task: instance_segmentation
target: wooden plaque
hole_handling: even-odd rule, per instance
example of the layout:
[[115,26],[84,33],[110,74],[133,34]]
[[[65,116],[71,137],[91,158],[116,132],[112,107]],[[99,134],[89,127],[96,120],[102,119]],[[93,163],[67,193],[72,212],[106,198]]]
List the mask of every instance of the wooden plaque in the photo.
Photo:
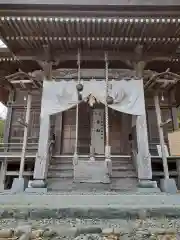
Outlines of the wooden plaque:
[[180,156],[180,130],[177,131],[169,133],[168,134],[169,145],[170,151],[170,155],[173,156]]

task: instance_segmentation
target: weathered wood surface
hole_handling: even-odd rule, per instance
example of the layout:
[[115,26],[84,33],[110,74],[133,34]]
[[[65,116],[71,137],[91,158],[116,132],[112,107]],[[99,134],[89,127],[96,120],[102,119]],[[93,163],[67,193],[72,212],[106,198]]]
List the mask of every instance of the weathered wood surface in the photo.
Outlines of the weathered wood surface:
[[167,158],[165,150],[165,146],[164,133],[163,128],[161,126],[162,121],[160,105],[159,100],[159,96],[156,94],[154,97],[154,101],[155,105],[156,115],[157,121],[158,131],[160,142],[162,157],[163,163],[163,167],[165,178],[168,179],[169,177],[168,165]]
[[8,90],[4,88],[1,86],[0,87],[0,102],[4,103],[5,105],[7,103],[9,94]]
[[[132,5],[139,6],[179,6],[180,4],[180,2],[177,0],[170,0],[172,1],[164,0],[157,0],[159,1],[153,0],[130,0],[125,0],[121,1],[117,0],[111,0],[111,2],[110,2],[107,0],[89,0],[83,1],[85,0],[52,0],[51,3],[51,5],[61,5],[59,6],[66,5],[74,5],[95,6],[134,6]],[[1,0],[0,3],[1,4],[16,4],[29,5],[27,4],[34,5],[39,5],[37,4],[44,5],[49,5],[49,2],[46,0],[37,0],[39,1],[29,0],[26,1],[22,0]]]
[[[55,131],[56,139],[55,154],[66,153],[73,153],[73,147],[75,139],[75,113],[73,109],[68,112],[64,112],[62,118],[63,126],[62,137],[60,132],[61,124],[61,116],[57,114],[55,122]],[[128,152],[125,149],[126,145],[128,149],[128,147],[124,142],[125,135],[128,135],[130,132],[130,127],[128,127],[128,118],[123,120],[123,114],[115,112],[110,110],[110,120],[109,124],[110,136],[110,140],[112,147],[112,152],[118,154],[123,154],[123,151]],[[23,128],[17,121],[18,118],[24,118],[25,111],[24,98],[26,96],[26,92],[17,92],[15,102],[15,103],[19,105],[13,107],[11,127],[10,130],[10,142],[14,143],[18,143],[22,142],[23,134]],[[41,93],[36,92],[33,96],[32,102],[31,121],[30,120],[31,125],[28,138],[29,136],[28,142],[37,143],[38,141],[40,125],[40,109]],[[149,141],[151,145],[151,143],[159,143],[159,140],[157,128],[157,122],[155,113],[155,109],[153,106],[153,98],[148,98],[146,103],[147,109],[147,120]],[[80,151],[83,152],[88,150],[90,142],[90,131],[87,123],[89,122],[88,118],[89,114],[85,108],[84,114],[80,115],[80,123],[82,126],[79,131],[79,140],[83,145]],[[166,105],[167,102],[165,97],[165,101],[161,103],[163,108],[161,109],[163,121],[167,120],[171,115],[170,105]],[[164,130],[165,140],[167,144],[167,133],[172,130],[172,123],[168,123]],[[39,107],[34,107],[33,108],[34,104],[39,104]],[[68,148],[72,148],[66,150],[65,144]],[[62,146],[61,152],[60,150],[60,146]],[[127,123],[127,126],[123,125]],[[125,134],[127,130],[128,134]],[[69,113],[71,115],[68,117]],[[70,118],[72,120],[67,120]],[[71,121],[71,123],[68,122]]]

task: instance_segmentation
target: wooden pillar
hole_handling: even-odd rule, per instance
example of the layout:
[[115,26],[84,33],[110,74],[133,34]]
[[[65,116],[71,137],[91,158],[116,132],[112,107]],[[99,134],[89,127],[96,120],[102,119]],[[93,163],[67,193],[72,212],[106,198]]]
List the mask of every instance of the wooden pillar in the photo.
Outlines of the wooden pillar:
[[55,143],[55,154],[61,154],[62,136],[62,129],[63,125],[62,127],[63,123],[62,120],[63,116],[63,113],[59,113],[56,115],[55,124],[55,138],[56,136]]
[[24,131],[23,142],[21,158],[20,165],[19,175],[19,179],[23,178],[24,167],[25,163],[25,158],[27,145],[28,137],[29,124],[30,120],[31,105],[32,101],[32,97],[31,93],[28,93],[27,100],[26,117],[25,115]]
[[167,158],[165,150],[165,145],[164,138],[163,127],[161,126],[162,122],[161,115],[161,111],[159,101],[159,97],[157,93],[154,97],[155,108],[157,120],[158,129],[160,141],[162,157],[163,163],[164,175],[166,179],[169,179],[169,175],[168,166]]
[[[9,143],[9,139],[11,127],[12,113],[13,109],[12,104],[14,100],[15,92],[11,90],[9,94],[9,98],[7,106],[7,114],[5,123],[4,132],[4,143],[7,144]],[[3,160],[1,164],[0,175],[0,189],[4,190],[5,186],[5,181],[7,166],[7,158],[4,158],[4,162]],[[8,146],[6,146],[4,150],[4,152],[8,152]]]
[[176,105],[175,94],[175,90],[174,88],[171,92],[170,90],[170,97],[169,102],[171,106],[171,114],[172,120],[173,130],[175,131],[179,129],[178,116],[178,111]]
[[36,158],[35,166],[34,171],[34,179],[37,180],[46,180],[47,176],[48,166],[49,162],[48,155],[49,145],[50,127],[50,116],[48,115],[42,115],[40,121],[40,132],[39,137],[38,152]]
[[[137,169],[138,175],[138,179],[141,180],[151,180],[152,178],[151,155],[150,157],[149,149],[148,134],[146,117],[146,113],[144,115],[138,116],[137,115],[136,122],[136,128],[137,146],[138,150],[136,162]],[[143,85],[143,71],[145,66],[145,62],[141,61],[139,61],[139,62],[135,64],[136,76],[140,79],[141,79]],[[143,98],[144,112],[146,112],[145,110],[145,98]]]
[[[171,114],[172,120],[173,130],[175,131],[179,129],[178,114],[178,110],[176,106],[175,91],[175,89],[173,89],[170,93],[170,102],[169,100],[171,107]],[[176,160],[176,167],[178,176],[177,179],[177,184],[179,190],[180,188],[180,161],[178,160]]]

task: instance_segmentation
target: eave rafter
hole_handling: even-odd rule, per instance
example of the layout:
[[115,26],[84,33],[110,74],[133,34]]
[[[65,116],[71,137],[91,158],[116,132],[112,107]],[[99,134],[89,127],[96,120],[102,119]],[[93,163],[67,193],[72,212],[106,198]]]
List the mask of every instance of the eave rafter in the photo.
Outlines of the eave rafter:
[[[160,44],[163,51],[167,50],[167,46],[171,46],[172,51],[180,41],[179,35],[177,34],[180,28],[180,18],[154,17],[111,17],[113,16],[105,17],[79,17],[71,15],[64,17],[52,17],[32,16],[34,17],[26,16],[14,16],[0,17],[0,26],[3,39],[5,40],[12,51],[15,55],[22,48],[36,50],[47,44],[51,45],[53,50],[59,48],[67,51],[73,49],[77,49],[80,45],[84,49],[106,49],[111,47],[115,50],[123,48],[130,48],[131,51],[137,44],[143,44],[149,52],[155,48],[158,49]],[[170,33],[167,29],[171,29]]]
[[[119,15],[119,17],[110,14],[105,16],[105,12],[98,16],[94,17],[93,14],[84,16],[75,14],[68,14],[64,12],[61,17],[46,15],[37,16],[37,12],[32,16],[14,16],[0,16],[0,27],[3,38],[11,51],[5,55],[0,50],[0,62],[5,62],[7,61],[14,62],[18,61],[24,64],[28,61],[36,61],[43,70],[47,69],[46,65],[51,66],[55,64],[58,68],[58,64],[67,61],[76,61],[77,57],[77,48],[82,46],[82,61],[104,61],[104,50],[108,49],[109,61],[122,61],[131,68],[133,67],[133,62],[143,61],[147,64],[153,61],[166,61],[172,64],[180,61],[176,56],[175,51],[180,42],[180,38],[178,33],[180,30],[180,18],[175,15],[171,17],[163,15],[161,17],[155,16],[142,15],[129,17]],[[142,46],[143,50],[141,56],[134,52],[137,46]],[[50,46],[50,55],[47,50]]]

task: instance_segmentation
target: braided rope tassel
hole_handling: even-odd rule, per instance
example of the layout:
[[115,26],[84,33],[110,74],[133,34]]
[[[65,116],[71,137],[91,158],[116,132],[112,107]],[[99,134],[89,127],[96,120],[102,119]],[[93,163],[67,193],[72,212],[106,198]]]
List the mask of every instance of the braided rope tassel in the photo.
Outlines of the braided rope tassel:
[[[79,105],[77,102],[76,109],[76,128],[75,143],[75,147],[74,152],[73,163],[75,166],[78,162],[78,135],[79,119]],[[80,60],[80,51],[78,50],[77,60],[78,70],[78,84],[80,84],[81,75]]]

